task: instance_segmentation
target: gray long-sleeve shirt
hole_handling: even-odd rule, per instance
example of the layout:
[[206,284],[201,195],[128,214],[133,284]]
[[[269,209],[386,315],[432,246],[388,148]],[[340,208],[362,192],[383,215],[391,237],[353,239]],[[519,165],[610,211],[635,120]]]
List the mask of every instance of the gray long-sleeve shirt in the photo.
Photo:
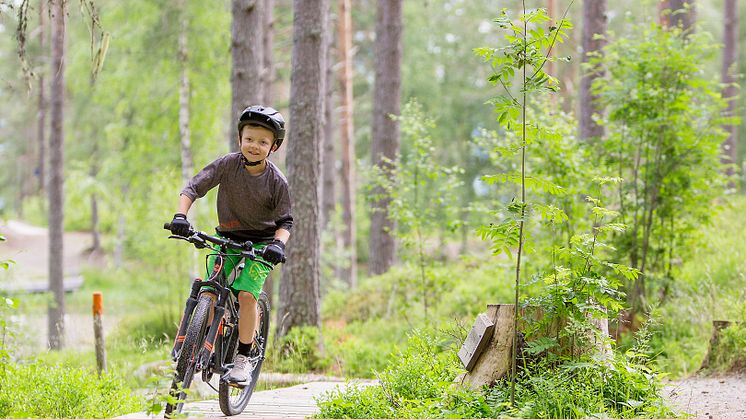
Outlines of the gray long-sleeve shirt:
[[289,189],[287,180],[277,166],[268,160],[266,169],[259,176],[252,176],[245,170],[240,153],[234,152],[219,158],[209,164],[190,180],[181,192],[193,201],[204,196],[209,190],[219,185],[217,200],[218,224],[217,231],[233,239],[250,240],[256,243],[271,241],[276,231],[281,228],[289,231],[293,224]]

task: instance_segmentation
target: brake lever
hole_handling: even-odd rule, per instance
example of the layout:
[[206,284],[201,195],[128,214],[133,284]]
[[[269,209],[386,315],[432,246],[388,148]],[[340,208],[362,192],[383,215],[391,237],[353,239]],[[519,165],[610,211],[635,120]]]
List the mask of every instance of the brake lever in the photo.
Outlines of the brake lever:
[[190,237],[188,241],[192,243],[197,247],[201,249],[208,247],[207,242],[201,237],[195,234],[191,236]]

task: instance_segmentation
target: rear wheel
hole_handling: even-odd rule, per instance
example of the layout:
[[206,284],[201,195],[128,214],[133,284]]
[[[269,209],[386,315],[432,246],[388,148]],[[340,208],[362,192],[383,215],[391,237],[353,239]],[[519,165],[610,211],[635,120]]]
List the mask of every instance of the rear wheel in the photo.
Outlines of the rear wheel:
[[186,392],[190,386],[195,372],[196,358],[205,338],[209,314],[212,303],[212,299],[206,295],[202,295],[199,300],[193,312],[191,320],[187,330],[186,336],[177,361],[176,369],[170,392],[170,399],[165,408],[165,416],[168,417],[174,412],[180,413],[187,395]]
[[[222,380],[219,385],[219,400],[221,411],[228,416],[239,414],[244,410],[250,399],[258,380],[266,349],[269,332],[269,320],[270,310],[268,298],[266,294],[262,292],[257,303],[258,325],[257,329],[256,344],[249,358],[253,366],[253,369],[249,384],[242,388],[235,387]],[[234,359],[237,351],[236,347],[228,354],[230,359]],[[234,333],[238,333],[237,328]]]

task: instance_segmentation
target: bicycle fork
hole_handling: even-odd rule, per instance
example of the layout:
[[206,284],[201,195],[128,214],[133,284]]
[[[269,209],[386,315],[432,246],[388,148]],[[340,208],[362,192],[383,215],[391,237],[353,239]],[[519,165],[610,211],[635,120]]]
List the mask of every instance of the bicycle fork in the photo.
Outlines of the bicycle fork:
[[[197,358],[197,369],[201,370],[207,367],[209,363],[210,356],[213,352],[215,340],[218,332],[222,327],[223,319],[225,312],[225,308],[224,304],[216,304],[215,310],[208,334],[200,351]],[[228,296],[228,289],[223,289],[218,302],[224,302]]]
[[172,361],[177,361],[185,339],[190,317],[198,302],[199,291],[202,287],[200,279],[195,279],[192,284],[190,295],[186,302],[185,307],[175,339],[174,345],[171,352]]

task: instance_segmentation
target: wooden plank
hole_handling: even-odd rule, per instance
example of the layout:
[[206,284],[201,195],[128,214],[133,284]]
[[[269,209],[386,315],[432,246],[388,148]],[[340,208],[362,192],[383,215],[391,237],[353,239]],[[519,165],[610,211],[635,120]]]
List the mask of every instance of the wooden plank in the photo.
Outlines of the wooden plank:
[[476,362],[483,350],[488,344],[493,334],[495,323],[487,317],[485,313],[480,313],[477,317],[474,325],[470,331],[464,343],[458,353],[459,358],[467,371],[471,371]]
[[479,389],[486,385],[490,385],[505,375],[510,372],[512,347],[514,334],[513,319],[515,311],[515,306],[511,304],[494,305],[490,304],[487,308],[486,316],[495,324],[495,329],[488,341],[488,345],[476,359],[473,369],[462,376],[459,381],[473,389]]

